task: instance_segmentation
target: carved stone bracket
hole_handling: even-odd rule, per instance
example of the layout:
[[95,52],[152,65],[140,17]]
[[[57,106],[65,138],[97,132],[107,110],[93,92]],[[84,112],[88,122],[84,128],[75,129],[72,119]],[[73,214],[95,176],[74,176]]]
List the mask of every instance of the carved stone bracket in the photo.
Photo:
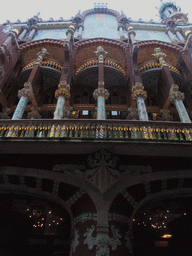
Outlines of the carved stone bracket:
[[87,232],[85,232],[84,237],[86,237],[84,244],[87,244],[89,249],[89,250],[93,250],[94,246],[96,246],[96,256],[109,256],[110,251],[110,247],[108,246],[111,246],[113,251],[117,250],[118,245],[121,245],[121,241],[118,239],[122,237],[119,233],[119,230],[112,225],[111,228],[113,235],[112,239],[111,237],[110,239],[109,236],[105,234],[98,234],[95,238],[93,237],[92,236],[93,231],[95,230],[95,226],[93,225],[92,224],[91,228],[87,228]]
[[24,85],[24,88],[18,91],[18,96],[19,98],[24,97],[28,99],[29,102],[34,96],[31,83],[30,82],[26,82]]
[[99,96],[103,96],[105,99],[106,101],[108,99],[110,94],[109,94],[108,90],[103,88],[98,88],[100,89],[96,89],[93,93],[93,96],[96,100]]

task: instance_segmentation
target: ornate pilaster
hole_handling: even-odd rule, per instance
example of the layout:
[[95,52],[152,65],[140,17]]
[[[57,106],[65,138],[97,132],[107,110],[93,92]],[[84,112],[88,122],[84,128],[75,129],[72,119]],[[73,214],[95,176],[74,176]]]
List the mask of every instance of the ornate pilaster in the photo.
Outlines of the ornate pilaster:
[[78,33],[77,37],[80,39],[82,39],[82,33],[84,29],[84,27],[81,23],[78,27]]
[[139,120],[147,121],[149,120],[145,104],[144,100],[147,98],[147,94],[145,90],[144,92],[144,88],[142,84],[143,83],[137,82],[133,88],[132,98],[137,102],[138,113],[139,115]]
[[23,89],[19,90],[18,95],[18,96],[20,99],[18,104],[13,115],[12,120],[17,120],[21,119],[24,112],[26,106],[29,100],[30,101],[34,96],[32,89],[32,86],[30,82],[26,82]]
[[124,39],[125,37],[123,32],[124,28],[123,24],[119,24],[118,29],[120,37],[120,39]]
[[164,58],[168,57],[167,56],[165,53],[161,52],[161,48],[155,48],[154,51],[155,53],[151,55],[153,56],[158,60],[162,67],[163,66],[167,66],[166,62],[165,62]]
[[105,120],[106,116],[105,105],[105,100],[107,100],[109,96],[109,94],[108,90],[103,88],[99,88],[94,91],[93,96],[97,101],[97,119],[100,120]]
[[57,102],[56,109],[54,113],[54,119],[62,119],[64,114],[65,103],[65,99],[66,100],[70,98],[70,93],[69,89],[70,89],[69,85],[67,85],[66,81],[63,81],[59,84],[58,89],[55,93],[55,97],[57,98]]
[[177,110],[181,121],[183,123],[191,123],[191,121],[185,107],[183,103],[184,97],[184,93],[181,93],[179,90],[179,89],[178,85],[174,84],[176,85],[172,85],[170,92],[170,101],[175,104]]

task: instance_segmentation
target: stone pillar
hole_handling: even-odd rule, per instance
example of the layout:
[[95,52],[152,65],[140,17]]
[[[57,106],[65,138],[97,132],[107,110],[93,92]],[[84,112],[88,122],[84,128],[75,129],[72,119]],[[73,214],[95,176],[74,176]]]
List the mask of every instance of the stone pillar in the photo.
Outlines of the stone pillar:
[[18,39],[18,40],[22,40],[25,36],[29,29],[28,27],[24,27],[24,29],[22,33],[20,35]]
[[28,37],[27,39],[32,40],[32,39],[37,31],[38,30],[36,26],[32,26]]
[[130,38],[132,45],[135,41],[135,38],[136,34],[133,27],[131,26],[130,25],[127,29],[128,35],[129,40]]
[[172,43],[176,43],[177,41],[173,33],[171,28],[167,28],[167,31],[166,31],[168,35],[171,40]]
[[176,27],[175,30],[175,32],[180,42],[184,42],[185,40],[181,34],[180,31],[180,29]]
[[149,121],[149,120],[145,104],[145,101],[143,101],[147,98],[147,94],[145,90],[144,92],[144,88],[141,82],[140,84],[139,81],[133,88],[133,92],[132,97],[137,103],[138,112],[139,116],[139,120],[145,121]]
[[68,42],[70,42],[73,38],[73,37],[75,30],[75,26],[71,25],[70,25],[68,30],[66,32]]
[[58,87],[59,88],[55,93],[55,97],[57,98],[57,102],[56,109],[54,113],[54,119],[62,119],[64,114],[65,103],[66,102],[64,101],[70,97],[69,86],[70,85],[67,85],[65,81],[63,83],[61,82]]
[[94,98],[97,99],[97,119],[100,120],[105,120],[106,118],[105,101],[106,100],[108,99],[109,95],[109,94],[108,90],[103,88],[98,88],[100,89],[96,89],[93,94]]
[[184,97],[184,93],[181,93],[179,90],[179,89],[178,85],[174,84],[176,85],[173,85],[170,91],[170,101],[175,104],[177,110],[181,121],[183,123],[191,123],[191,121],[185,107],[183,103]]
[[22,118],[25,108],[28,102],[29,101],[33,98],[34,94],[33,96],[32,86],[30,82],[26,82],[23,89],[19,90],[18,95],[18,96],[20,99],[18,104],[13,115],[12,120],[18,120]]

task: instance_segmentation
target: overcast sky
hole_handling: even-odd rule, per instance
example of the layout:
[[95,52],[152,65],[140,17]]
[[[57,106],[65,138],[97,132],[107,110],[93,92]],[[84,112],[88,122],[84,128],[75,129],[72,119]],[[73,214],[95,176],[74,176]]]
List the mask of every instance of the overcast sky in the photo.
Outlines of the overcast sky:
[[[110,0],[106,1],[98,0],[100,1],[90,0],[1,0],[0,19],[0,24],[4,23],[7,19],[14,23],[18,19],[25,21],[30,18],[36,14],[40,11],[40,16],[38,16],[44,20],[47,20],[51,17],[56,20],[57,20],[61,17],[68,19],[77,14],[79,10],[83,11],[94,8],[94,2],[98,3],[107,2],[108,4],[108,8],[116,10],[119,12],[122,10],[127,17],[131,17],[133,21],[141,18],[145,21],[150,21],[148,20],[153,19],[159,22],[158,11],[156,8],[157,5],[158,9],[161,4],[161,0]],[[181,7],[182,12],[188,13],[189,22],[192,23],[192,0],[175,0],[176,5]]]

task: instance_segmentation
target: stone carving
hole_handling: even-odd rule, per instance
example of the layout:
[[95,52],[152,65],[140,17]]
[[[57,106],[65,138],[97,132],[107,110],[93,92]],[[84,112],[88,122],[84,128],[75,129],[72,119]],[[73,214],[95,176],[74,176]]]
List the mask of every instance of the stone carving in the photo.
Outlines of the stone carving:
[[128,114],[127,119],[130,120],[138,120],[139,118],[138,113],[138,109],[134,107],[130,107],[129,109],[128,107]]
[[63,114],[63,118],[68,119],[66,118],[70,118],[74,115],[72,114],[73,112],[73,107],[69,106],[65,106]]
[[80,238],[79,231],[75,229],[74,230],[74,241],[73,239],[71,246],[74,253],[76,249],[76,248],[79,244],[79,240],[78,242],[79,236]]
[[167,55],[165,53],[161,52],[161,48],[155,48],[154,51],[155,53],[151,55],[153,56],[157,59],[162,66],[165,65],[166,65],[166,63],[164,59],[165,57],[166,59]]
[[100,89],[95,89],[93,93],[93,97],[97,100],[99,96],[101,96],[105,98],[106,101],[109,97],[109,93],[108,90],[103,88],[98,88]]
[[106,52],[102,46],[98,46],[96,51],[93,53],[96,53],[97,56],[103,55],[104,56],[109,53],[107,52]]
[[70,97],[70,89],[69,85],[59,84],[58,88],[60,88],[55,91],[55,97],[58,99],[59,96],[63,96],[67,99],[71,98]]
[[173,117],[174,116],[170,115],[170,111],[167,109],[161,109],[160,111],[162,115],[162,120],[165,121],[173,121]]
[[45,56],[50,55],[49,53],[48,53],[46,48],[43,48],[43,49],[35,55],[39,56],[37,58],[37,63],[41,63],[41,62]]
[[5,72],[3,67],[1,65],[0,67],[0,77],[4,76]]
[[28,99],[29,102],[33,97],[34,97],[31,83],[30,82],[26,82],[24,85],[24,88],[18,91],[18,96],[19,98],[24,97]]
[[135,100],[138,98],[136,97],[141,97],[145,99],[147,98],[147,94],[145,90],[144,92],[144,86],[141,84],[143,83],[137,82],[133,88],[132,98]]
[[37,107],[32,107],[31,109],[32,111],[27,114],[28,119],[41,119],[42,118],[40,114],[37,112],[40,111],[41,108]]
[[175,103],[175,99],[180,100],[182,100],[183,102],[184,98],[184,93],[181,93],[179,90],[179,86],[175,84],[171,86],[171,88],[169,97],[171,102],[174,103]]
[[5,107],[7,108],[3,108],[2,113],[0,113],[0,119],[10,119],[9,115],[10,115],[12,111],[10,110],[12,109]]
[[95,226],[93,225],[92,224],[91,228],[87,228],[87,232],[85,232],[84,237],[86,237],[84,244],[87,244],[89,249],[89,250],[93,250],[95,244],[96,246],[96,256],[109,256],[109,252],[110,252],[109,246],[111,246],[113,251],[115,251],[116,250],[118,245],[121,245],[121,241],[118,239],[122,237],[119,233],[119,230],[117,229],[112,225],[111,228],[113,235],[113,237],[111,238],[107,237],[109,236],[105,234],[98,234],[95,238],[93,237],[92,236],[93,231],[95,230]]

